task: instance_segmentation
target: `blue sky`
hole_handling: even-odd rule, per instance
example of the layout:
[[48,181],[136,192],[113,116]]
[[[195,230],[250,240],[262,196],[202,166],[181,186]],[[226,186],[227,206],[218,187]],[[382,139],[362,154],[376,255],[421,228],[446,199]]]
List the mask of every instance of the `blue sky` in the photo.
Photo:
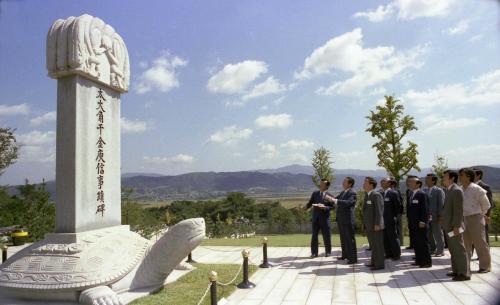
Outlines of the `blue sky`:
[[53,180],[55,169],[55,133],[56,81],[47,77],[45,66],[45,40],[48,29],[56,19],[87,13],[100,18],[113,27],[123,37],[129,52],[131,68],[131,90],[122,96],[122,171],[173,174],[194,171],[228,171],[278,167],[294,163],[309,164],[314,149],[323,146],[331,150],[335,168],[376,169],[376,155],[371,146],[374,142],[364,130],[367,124],[365,117],[383,98],[384,94],[394,94],[403,101],[407,113],[415,117],[419,130],[409,137],[419,145],[419,165],[429,168],[436,153],[446,155],[450,166],[500,163],[500,77],[499,4],[492,0],[438,0],[345,1],[155,1],[73,1],[0,1],[0,125],[15,128],[22,147],[20,160],[0,177],[1,184],[21,183],[26,177],[37,182],[43,177]]

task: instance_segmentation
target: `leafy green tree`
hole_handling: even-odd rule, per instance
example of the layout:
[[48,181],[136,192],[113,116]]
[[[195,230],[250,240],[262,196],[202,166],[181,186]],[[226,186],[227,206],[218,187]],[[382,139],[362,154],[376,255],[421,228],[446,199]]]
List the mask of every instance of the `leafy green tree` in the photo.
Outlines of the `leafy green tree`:
[[435,164],[432,165],[433,172],[438,176],[438,183],[440,184],[444,175],[444,173],[447,169],[448,171],[448,166],[446,157],[443,155],[436,154],[435,157]]
[[309,223],[311,218],[310,212],[306,210],[299,205],[300,206],[291,209],[291,211],[294,216],[296,222],[299,227],[299,233],[302,233],[302,226]]
[[0,128],[0,175],[2,175],[6,168],[12,164],[17,160],[18,156],[18,151],[19,147],[16,141],[15,135],[14,134],[14,130],[10,128]]
[[53,202],[50,202],[50,195],[45,188],[45,183],[38,185],[26,183],[27,184],[17,187],[19,195],[9,196],[4,190],[0,191],[0,226],[11,226],[18,225],[27,229],[29,234],[28,241],[37,241],[43,239],[46,233],[54,232],[55,226],[55,206]]
[[314,157],[313,155],[312,165],[315,170],[315,174],[311,177],[314,184],[318,187],[322,179],[326,179],[333,184],[335,178],[333,172],[332,166],[333,162],[330,159],[330,151],[323,147],[322,147],[314,151]]
[[375,111],[371,110],[370,115],[366,117],[369,121],[369,127],[365,130],[378,140],[372,147],[376,149],[378,160],[378,166],[385,168],[388,173],[398,182],[413,169],[419,170],[417,157],[418,155],[417,144],[407,140],[408,145],[404,148],[403,143],[405,137],[410,132],[418,129],[415,124],[413,116],[404,114],[404,108],[400,101],[391,96],[385,96],[385,104],[376,107]]
[[122,192],[122,224],[130,225],[131,229],[135,232],[148,239],[161,230],[165,225],[163,221],[162,217],[156,214],[156,210],[152,209],[145,209],[137,202],[132,200],[131,196],[133,192],[133,189],[124,189]]

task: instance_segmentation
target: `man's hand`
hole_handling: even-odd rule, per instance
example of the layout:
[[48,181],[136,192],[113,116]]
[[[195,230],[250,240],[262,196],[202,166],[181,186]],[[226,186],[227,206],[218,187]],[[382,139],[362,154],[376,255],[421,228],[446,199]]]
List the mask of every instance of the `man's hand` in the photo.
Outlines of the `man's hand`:
[[424,222],[419,222],[419,228],[425,228],[426,227],[426,223]]
[[429,219],[427,220],[432,221],[432,214],[429,214]]
[[334,203],[338,202],[336,201],[338,200],[333,197],[329,195],[326,195],[325,198],[325,200],[330,202]]
[[381,230],[381,226],[377,224],[375,224],[374,227],[374,231],[380,231]]
[[438,224],[442,225],[443,221],[442,217],[440,216],[438,216],[437,219]]
[[456,236],[460,235],[459,227],[454,227],[453,230],[453,235]]
[[486,222],[484,223],[489,225],[491,221],[490,217],[486,215],[484,217],[485,221]]

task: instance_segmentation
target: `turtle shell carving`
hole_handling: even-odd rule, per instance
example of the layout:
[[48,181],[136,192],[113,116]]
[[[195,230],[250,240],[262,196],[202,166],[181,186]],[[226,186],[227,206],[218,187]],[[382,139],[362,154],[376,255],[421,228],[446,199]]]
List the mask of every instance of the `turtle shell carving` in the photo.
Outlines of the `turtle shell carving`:
[[18,252],[0,268],[0,286],[15,288],[26,288],[44,290],[58,289],[81,290],[101,285],[106,285],[117,281],[131,271],[144,257],[150,245],[149,241],[141,237],[136,233],[126,230],[106,230],[93,231],[79,233],[77,243],[58,243],[48,239],[36,243]]

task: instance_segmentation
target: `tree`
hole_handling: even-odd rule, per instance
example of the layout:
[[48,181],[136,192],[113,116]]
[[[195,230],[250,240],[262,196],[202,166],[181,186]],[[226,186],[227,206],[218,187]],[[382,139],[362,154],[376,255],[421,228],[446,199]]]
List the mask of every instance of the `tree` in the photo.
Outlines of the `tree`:
[[302,226],[310,222],[311,217],[310,212],[306,210],[300,205],[296,207],[291,209],[292,214],[293,213],[296,222],[299,227],[299,233],[302,233]]
[[378,140],[372,147],[377,151],[378,165],[384,168],[398,182],[413,169],[420,171],[417,158],[418,154],[417,148],[417,144],[407,140],[408,146],[403,148],[403,138],[411,131],[418,130],[412,116],[404,114],[404,108],[400,101],[391,96],[385,96],[385,105],[376,106],[375,111],[371,110],[370,115],[366,117],[369,121],[369,127],[365,130]]
[[2,175],[5,169],[16,161],[18,157],[18,150],[19,146],[18,145],[14,134],[14,130],[10,128],[0,128],[0,175]]
[[447,160],[444,155],[435,154],[435,163],[436,164],[432,165],[433,172],[438,176],[438,180],[440,184],[441,183],[444,173],[444,171],[448,170],[448,167]]
[[314,157],[313,155],[312,165],[315,169],[315,173],[312,177],[313,183],[318,187],[322,179],[325,179],[329,181],[333,184],[335,178],[333,174],[332,166],[333,162],[330,159],[330,152],[326,148],[322,147],[314,151]]

